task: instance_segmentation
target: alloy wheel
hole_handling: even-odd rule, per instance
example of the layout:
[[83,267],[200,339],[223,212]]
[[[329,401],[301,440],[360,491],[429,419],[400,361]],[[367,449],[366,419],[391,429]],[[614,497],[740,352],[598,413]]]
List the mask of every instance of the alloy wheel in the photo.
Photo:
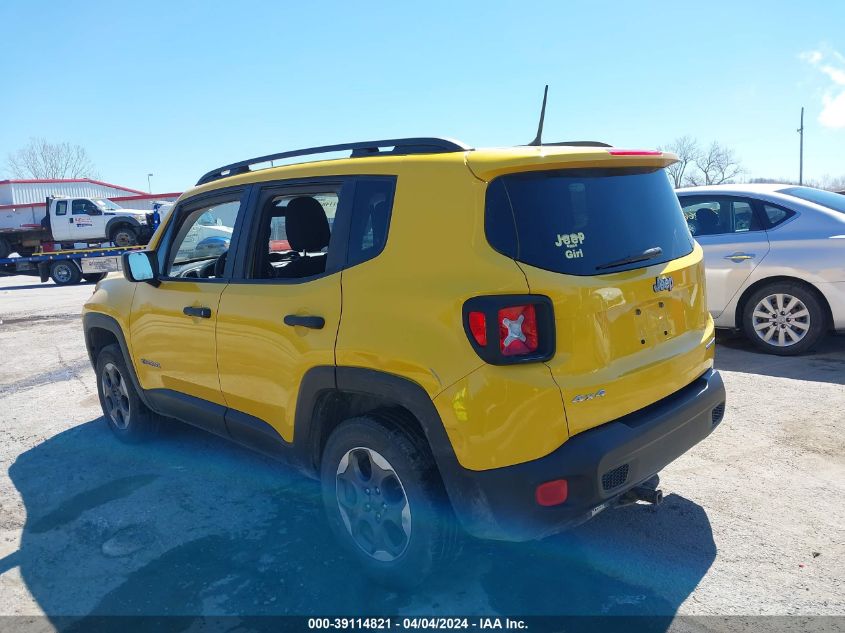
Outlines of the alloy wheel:
[[346,452],[340,461],[336,473],[336,489],[337,501],[343,523],[356,545],[372,558],[384,562],[390,562],[401,556],[408,547],[411,533],[411,512],[406,492],[396,471],[378,451],[363,447],[356,447]]
[[115,427],[124,431],[129,425],[131,409],[126,382],[115,364],[108,362],[103,369],[101,383],[106,412],[110,418]]
[[804,303],[796,297],[786,293],[776,293],[765,297],[758,302],[752,314],[752,324],[755,332],[759,338],[767,344],[777,347],[788,347],[794,345],[804,339],[810,329],[810,312]]

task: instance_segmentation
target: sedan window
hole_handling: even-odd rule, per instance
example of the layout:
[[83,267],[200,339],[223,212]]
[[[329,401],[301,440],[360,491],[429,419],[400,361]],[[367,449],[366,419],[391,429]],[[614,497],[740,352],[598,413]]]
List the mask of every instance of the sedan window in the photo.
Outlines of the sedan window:
[[700,196],[684,197],[680,199],[684,214],[692,234],[696,237],[734,233],[741,233],[761,230],[761,226],[756,217],[750,201],[719,196],[711,198]]

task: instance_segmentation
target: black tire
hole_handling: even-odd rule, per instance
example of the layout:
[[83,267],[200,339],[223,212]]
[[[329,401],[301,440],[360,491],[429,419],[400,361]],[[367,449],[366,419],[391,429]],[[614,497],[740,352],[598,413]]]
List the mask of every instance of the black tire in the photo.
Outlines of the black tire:
[[[749,340],[759,349],[767,353],[784,356],[797,355],[810,350],[828,330],[827,313],[815,292],[803,284],[792,282],[775,282],[766,285],[754,292],[744,304],[742,319],[742,329]],[[793,298],[797,301],[790,310],[785,309],[790,307]],[[796,336],[800,336],[798,340],[791,340]],[[776,297],[780,297],[780,307]],[[773,311],[768,310],[767,304]]]
[[71,260],[60,260],[53,263],[50,270],[50,277],[56,285],[63,286],[78,284],[82,278],[82,273],[78,266]]
[[[110,428],[120,440],[130,443],[136,443],[154,436],[159,427],[159,417],[147,408],[140,399],[134,387],[119,345],[113,344],[105,347],[98,354],[95,367],[98,394],[104,416]],[[116,374],[120,380],[114,379]],[[104,376],[109,377],[105,381]]]
[[134,246],[138,244],[138,233],[133,227],[123,224],[125,225],[120,225],[113,229],[110,235],[110,241],[114,243],[115,246],[123,247]]
[[[322,498],[330,526],[337,538],[366,574],[381,584],[405,588],[416,586],[439,565],[451,557],[457,543],[457,526],[431,455],[422,442],[383,419],[368,415],[349,419],[338,426],[329,438],[322,455],[321,468]],[[395,476],[395,481],[373,462],[372,455],[385,460]],[[371,480],[356,473],[367,470],[355,465],[370,463]],[[401,509],[408,508],[407,531],[400,523]],[[377,541],[384,543],[392,552],[369,545]],[[341,479],[344,473],[349,473],[359,484]],[[358,531],[357,541],[343,517]],[[342,495],[347,503],[342,509],[339,499]],[[375,533],[377,529],[384,538],[380,540]],[[345,458],[346,467],[341,473]],[[384,520],[378,512],[384,512]]]
[[11,254],[12,250],[10,243],[4,238],[0,237],[0,259],[6,258]]
[[107,275],[106,271],[105,272],[97,273],[83,274],[82,279],[86,282],[92,283],[96,283],[104,279]]

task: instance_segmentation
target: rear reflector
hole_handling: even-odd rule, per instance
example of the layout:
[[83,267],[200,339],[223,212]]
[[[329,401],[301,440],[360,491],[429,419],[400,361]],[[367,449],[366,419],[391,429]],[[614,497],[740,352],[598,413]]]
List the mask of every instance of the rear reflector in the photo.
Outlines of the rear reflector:
[[508,307],[498,311],[500,352],[506,356],[512,356],[529,354],[535,352],[538,347],[538,335],[536,314],[534,304]]
[[658,150],[634,150],[616,149],[612,149],[607,151],[612,155],[619,156],[651,156],[662,155],[663,152]]
[[536,488],[535,497],[537,504],[544,506],[552,506],[561,504],[565,502],[568,496],[568,484],[566,479],[560,479],[547,482],[540,485]]
[[468,317],[470,330],[474,339],[480,346],[487,346],[487,341],[486,318],[483,312],[474,311],[469,313]]

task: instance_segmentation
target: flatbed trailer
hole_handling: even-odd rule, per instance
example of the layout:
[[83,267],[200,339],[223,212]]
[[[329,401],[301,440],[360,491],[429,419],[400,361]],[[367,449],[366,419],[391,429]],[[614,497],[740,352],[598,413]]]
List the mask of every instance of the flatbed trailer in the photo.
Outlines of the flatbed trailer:
[[6,276],[17,275],[39,276],[42,283],[51,278],[56,285],[72,285],[84,281],[97,282],[110,272],[120,270],[120,261],[123,254],[139,250],[144,250],[145,246],[139,246],[78,249],[36,253],[30,256],[0,258],[0,275]]

